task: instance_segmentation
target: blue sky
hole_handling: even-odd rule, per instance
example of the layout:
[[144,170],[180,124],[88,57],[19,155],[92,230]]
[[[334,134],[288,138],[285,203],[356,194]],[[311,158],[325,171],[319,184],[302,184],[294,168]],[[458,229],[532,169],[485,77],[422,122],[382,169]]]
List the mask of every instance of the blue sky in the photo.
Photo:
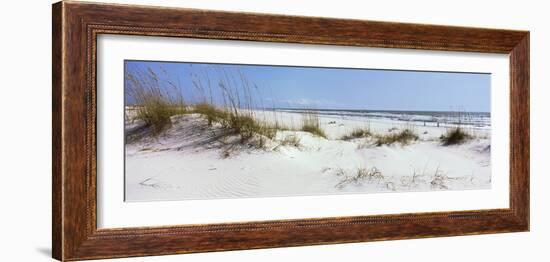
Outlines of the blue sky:
[[[187,101],[197,101],[201,99],[193,84],[193,79],[200,78],[205,86],[207,74],[212,82],[212,89],[217,90],[217,83],[224,73],[235,78],[239,87],[239,74],[244,75],[255,86],[253,94],[254,100],[261,100],[264,107],[316,108],[337,109],[401,110],[422,111],[451,111],[490,112],[490,74],[381,70],[305,67],[223,64],[134,61],[125,61],[126,72],[131,72],[153,70],[160,78],[177,83]],[[132,103],[131,98],[126,96],[127,103]]]

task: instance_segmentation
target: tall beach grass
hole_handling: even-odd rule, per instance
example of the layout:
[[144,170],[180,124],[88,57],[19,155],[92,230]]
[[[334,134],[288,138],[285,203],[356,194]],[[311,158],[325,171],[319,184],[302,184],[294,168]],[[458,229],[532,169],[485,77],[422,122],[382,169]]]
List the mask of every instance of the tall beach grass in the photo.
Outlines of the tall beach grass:
[[302,114],[302,121],[300,130],[303,131],[308,132],[312,134],[323,138],[327,138],[327,136],[323,129],[321,127],[318,114],[316,111],[309,110]]
[[161,87],[163,81],[153,70],[149,69],[146,71],[139,71],[127,72],[125,76],[127,83],[125,87],[125,91],[133,100],[136,105],[134,118],[141,119],[146,125],[152,127],[153,133],[158,134],[171,124],[170,117],[174,115],[185,113],[186,108],[183,97],[179,91],[177,86],[172,83],[167,81],[165,85],[171,87],[171,89]]
[[154,134],[158,134],[171,125],[170,117],[179,114],[197,114],[206,119],[208,125],[218,124],[227,129],[228,134],[240,135],[242,144],[255,136],[260,136],[260,142],[267,138],[272,139],[281,127],[277,123],[273,125],[259,119],[256,115],[256,111],[259,107],[253,97],[258,97],[254,92],[257,87],[240,72],[228,72],[224,70],[219,70],[216,84],[213,88],[213,82],[211,76],[206,71],[202,75],[191,73],[192,87],[197,97],[193,99],[187,99],[187,104],[183,96],[183,87],[174,84],[165,78],[158,76],[150,67],[145,71],[135,70],[126,73],[126,94],[131,97],[136,109],[135,118],[143,120],[146,124],[152,128]]

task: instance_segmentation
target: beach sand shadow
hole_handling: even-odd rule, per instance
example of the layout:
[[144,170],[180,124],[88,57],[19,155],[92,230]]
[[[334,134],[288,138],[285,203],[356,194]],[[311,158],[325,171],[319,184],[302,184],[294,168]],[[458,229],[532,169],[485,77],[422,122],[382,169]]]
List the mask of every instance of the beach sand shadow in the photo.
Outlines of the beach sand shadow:
[[218,150],[225,152],[235,152],[250,149],[254,149],[256,141],[252,140],[243,142],[237,134],[231,130],[218,125],[209,125],[207,120],[196,115],[178,115],[171,118],[172,125],[161,133],[156,135],[153,134],[151,129],[144,125],[140,127],[134,127],[130,130],[126,130],[126,143],[136,145],[156,151],[185,151],[190,148],[195,151]]

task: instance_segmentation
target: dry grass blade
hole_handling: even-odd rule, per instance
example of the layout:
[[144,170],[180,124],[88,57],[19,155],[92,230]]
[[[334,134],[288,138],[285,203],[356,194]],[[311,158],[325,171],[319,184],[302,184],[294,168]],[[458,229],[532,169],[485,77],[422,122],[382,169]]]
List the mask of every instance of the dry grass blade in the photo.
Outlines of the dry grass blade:
[[318,116],[317,112],[312,111],[308,111],[303,114],[302,119],[302,123],[301,130],[305,132],[308,132],[312,134],[320,137],[327,138],[327,136],[323,129],[320,126],[319,116]]
[[280,145],[285,146],[301,147],[300,146],[300,139],[298,136],[294,135],[287,135],[281,140]]
[[355,174],[351,176],[347,176],[342,169],[339,169],[340,174],[337,173],[338,176],[345,176],[339,183],[334,186],[337,188],[343,188],[350,184],[357,184],[363,181],[371,182],[375,180],[379,183],[380,181],[384,180],[383,174],[375,167],[369,169],[363,168],[358,168]]
[[[162,82],[154,71],[148,68],[147,72],[135,71],[127,72],[125,76],[126,81],[126,92],[136,105],[135,108],[135,117],[144,121],[147,126],[151,127],[153,134],[158,134],[171,124],[170,117],[179,114],[185,113],[186,109],[183,98],[180,93],[169,90],[162,87]],[[173,85],[170,81],[166,83],[167,86]]]

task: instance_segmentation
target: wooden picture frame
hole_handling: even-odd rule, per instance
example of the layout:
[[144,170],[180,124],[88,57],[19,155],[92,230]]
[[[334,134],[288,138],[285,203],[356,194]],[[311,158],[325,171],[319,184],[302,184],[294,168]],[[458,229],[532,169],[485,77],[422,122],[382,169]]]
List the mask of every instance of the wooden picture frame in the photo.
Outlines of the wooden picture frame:
[[[52,241],[54,258],[62,261],[247,249],[433,237],[529,231],[529,31],[521,31],[336,19],[211,11],[189,9],[105,4],[64,1],[53,5],[53,44],[52,49],[53,75],[52,112],[53,180],[52,184],[53,224]],[[98,34],[110,34],[177,37],[332,45],[494,53],[508,54],[510,59],[510,207],[505,209],[324,218],[315,218],[258,222],[188,225],[137,228],[97,229],[96,144],[96,43]]]

